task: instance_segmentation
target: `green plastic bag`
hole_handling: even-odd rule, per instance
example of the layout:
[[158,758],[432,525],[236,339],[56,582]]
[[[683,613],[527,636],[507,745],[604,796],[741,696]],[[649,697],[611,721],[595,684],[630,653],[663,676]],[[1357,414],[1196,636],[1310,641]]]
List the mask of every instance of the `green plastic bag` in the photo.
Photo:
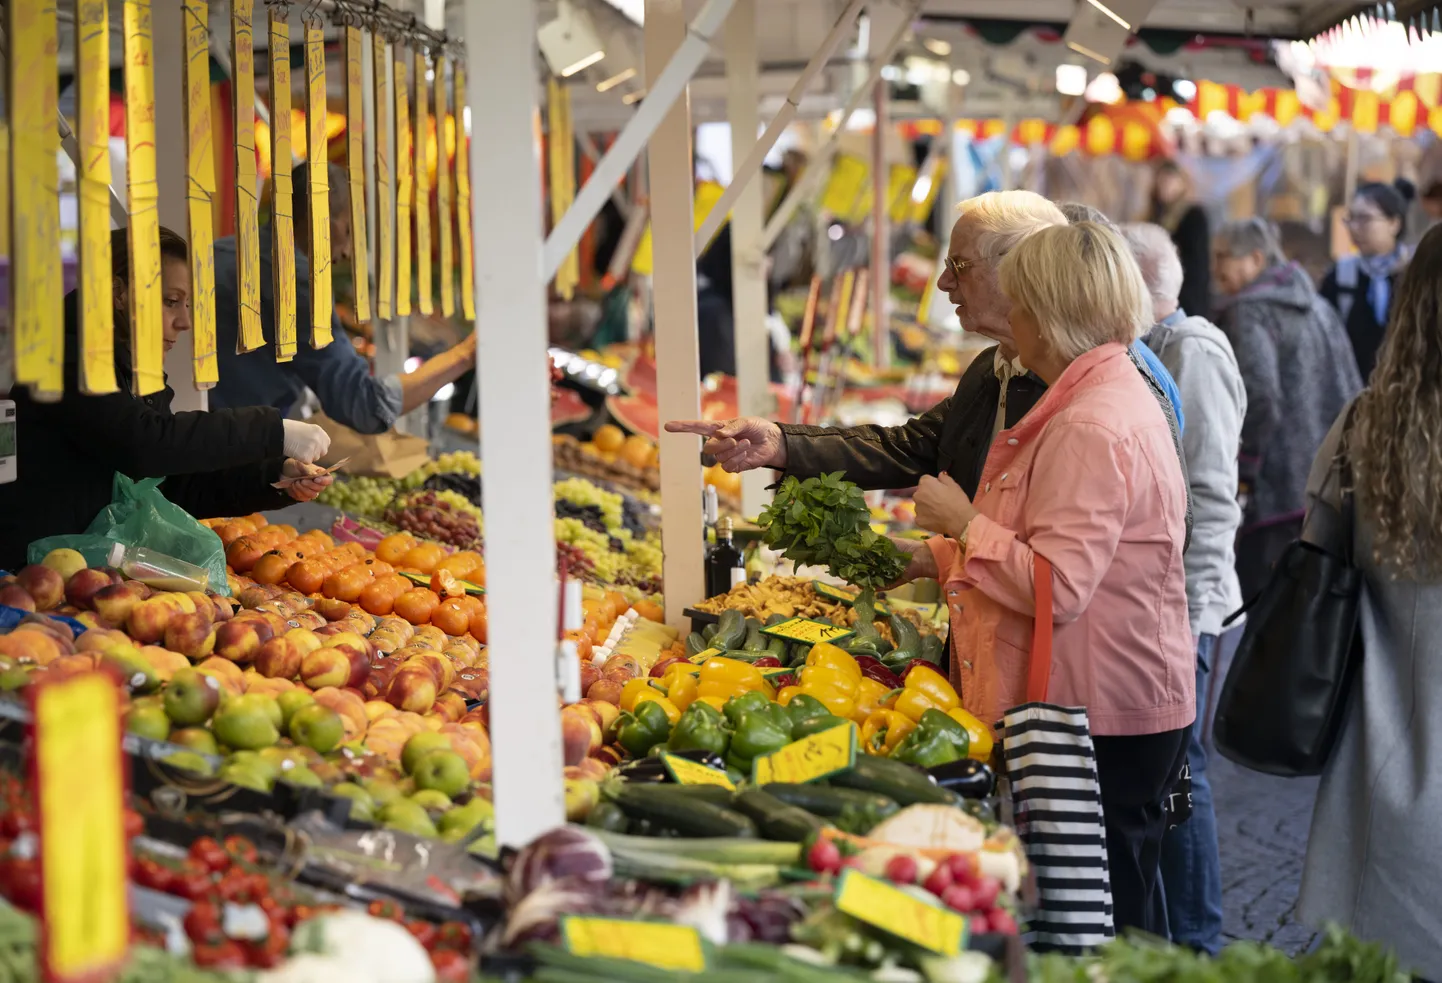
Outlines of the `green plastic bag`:
[[68,548],[79,550],[91,566],[106,566],[111,546],[117,542],[130,546],[142,546],[204,568],[209,574],[208,590],[229,596],[224,548],[217,534],[164,497],[159,487],[164,478],[152,478],[137,482],[117,472],[114,479],[112,503],[101,511],[83,534],[54,536],[32,542],[28,547],[27,562],[38,564],[51,549]]

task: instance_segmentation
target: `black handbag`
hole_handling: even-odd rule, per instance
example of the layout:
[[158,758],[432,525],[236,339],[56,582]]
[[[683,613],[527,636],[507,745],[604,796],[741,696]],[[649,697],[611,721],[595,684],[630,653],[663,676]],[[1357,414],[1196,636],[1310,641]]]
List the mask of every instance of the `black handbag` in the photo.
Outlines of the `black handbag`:
[[1340,481],[1340,510],[1318,498],[1307,515],[1301,536],[1277,561],[1267,586],[1228,619],[1227,623],[1248,612],[1246,628],[1222,687],[1213,728],[1214,745],[1226,758],[1253,770],[1284,777],[1315,776],[1323,770],[1341,729],[1349,692],[1363,653],[1359,617],[1364,575],[1353,563],[1354,511],[1351,471],[1346,449],[1349,420],[1326,481]]

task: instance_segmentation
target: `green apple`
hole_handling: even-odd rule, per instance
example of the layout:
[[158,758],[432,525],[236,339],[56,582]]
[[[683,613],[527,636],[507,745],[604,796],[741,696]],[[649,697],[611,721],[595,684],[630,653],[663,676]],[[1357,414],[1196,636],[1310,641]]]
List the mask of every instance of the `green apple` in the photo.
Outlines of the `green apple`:
[[307,691],[294,689],[282,692],[276,698],[276,702],[281,711],[283,728],[288,730],[293,716],[300,708],[316,703],[313,694]]
[[423,806],[411,800],[398,798],[384,806],[377,817],[382,825],[421,837],[434,838],[438,835],[434,824]]
[[244,707],[258,709],[264,712],[278,731],[283,728],[284,715],[275,696],[253,693],[234,697],[227,702],[231,704],[238,704]]
[[449,738],[445,735],[432,731],[422,731],[409,738],[403,747],[401,759],[402,766],[406,774],[412,774],[420,759],[430,752],[444,749],[449,750],[451,746]]
[[205,723],[215,712],[220,703],[221,691],[217,680],[192,668],[177,669],[163,694],[165,712],[174,724],[181,727],[192,727]]
[[181,750],[172,752],[161,759],[167,764],[176,768],[206,776],[214,774],[215,769],[205,757],[193,750]]
[[27,684],[31,675],[40,667],[29,664],[11,666],[0,673],[0,691],[11,692],[19,689]]
[[229,761],[220,768],[218,775],[220,779],[229,783],[267,793],[271,790],[275,778],[260,764],[251,764]]
[[350,817],[359,821],[370,822],[374,820],[376,805],[372,795],[359,785],[349,782],[343,782],[330,787],[330,794],[351,800]]
[[452,799],[470,786],[469,768],[464,758],[452,750],[436,750],[422,756],[415,766],[412,776],[418,789],[437,791]]
[[368,778],[362,780],[362,786],[370,795],[375,805],[380,808],[404,795],[397,782],[390,778]]
[[465,805],[454,808],[442,814],[437,821],[437,827],[442,839],[453,842],[463,837],[477,825],[487,821],[493,817],[493,811],[486,800],[476,798]]
[[422,789],[410,794],[409,800],[418,804],[430,811],[443,812],[452,808],[452,801],[444,793],[434,789]]
[[233,752],[228,759],[228,763],[236,764],[259,771],[272,781],[278,778],[282,769],[281,761],[272,759],[261,752],[250,750],[239,750]]
[[199,753],[210,755],[216,755],[220,753],[217,741],[210,731],[199,727],[189,727],[172,732],[169,739],[171,743],[177,744]]
[[313,703],[295,711],[289,723],[289,735],[295,743],[322,753],[330,751],[339,745],[344,736],[344,722],[337,712],[321,704]]
[[170,721],[162,707],[145,706],[133,704],[126,717],[127,730],[140,736],[158,740],[166,740],[170,732]]
[[281,781],[297,786],[319,788],[324,788],[324,782],[307,767],[300,764],[282,772]]
[[146,694],[155,692],[162,684],[162,680],[148,660],[134,646],[117,644],[104,650],[99,656],[98,663],[100,668],[109,670],[134,692]]
[[[272,746],[280,739],[279,731],[269,712],[260,701],[246,702],[245,696],[227,702],[216,712],[212,725],[212,731],[220,742],[232,748],[244,750],[253,750]],[[275,702],[269,701],[273,707]]]

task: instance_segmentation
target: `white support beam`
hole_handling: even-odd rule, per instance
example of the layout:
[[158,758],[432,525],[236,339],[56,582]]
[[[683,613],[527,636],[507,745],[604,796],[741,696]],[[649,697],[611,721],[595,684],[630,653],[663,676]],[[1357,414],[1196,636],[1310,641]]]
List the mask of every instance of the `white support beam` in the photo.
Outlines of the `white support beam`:
[[[744,160],[734,165],[732,181],[708,214],[695,236],[695,247],[698,254],[705,248],[720,227],[727,214],[761,168],[766,156],[784,131],[796,119],[801,98],[814,79],[827,64],[831,56],[856,19],[865,0],[851,0],[795,81],[784,104],[770,122],[759,140],[749,136],[745,144],[751,148]],[[757,78],[759,71],[754,53],[755,37],[753,16],[752,49],[748,71],[750,78],[752,133],[755,133]],[[735,89],[734,82],[728,86],[728,112],[733,133],[733,161],[736,161],[736,120],[733,99]],[[729,78],[734,70],[729,57],[734,34],[727,32],[728,54],[727,73]]]
[[[692,247],[694,204],[689,108],[683,85],[680,97],[656,123],[648,151],[654,265],[653,286],[658,411],[660,420],[697,419],[700,415],[700,399],[695,256]],[[665,517],[662,534],[666,619],[673,627],[682,628],[684,608],[704,596],[702,479],[694,436],[660,432],[660,495]],[[675,65],[679,50],[689,43],[682,0],[647,0],[645,10],[645,60],[649,90],[658,91],[662,77]]]
[[890,180],[887,152],[888,138],[890,132],[888,83],[879,80],[873,86],[874,123],[871,138],[871,177],[872,191],[870,268],[872,317],[873,363],[878,370],[885,370],[891,363],[891,337],[889,317],[890,283],[890,201],[888,195]]
[[[726,67],[728,82],[728,113],[731,132],[733,180],[726,194],[741,185],[742,189],[734,198],[731,234],[733,277],[733,316],[739,416],[768,416],[771,411],[768,334],[766,329],[767,287],[764,269],[765,250],[760,247],[764,220],[764,190],[762,182],[742,176],[754,157],[757,169],[769,144],[764,136],[758,141],[757,95],[759,67],[757,56],[756,12],[757,0],[738,0],[726,31]],[[764,488],[770,479],[762,469],[742,473],[742,512],[747,518],[757,516],[770,497]],[[727,207],[725,195],[710,214],[723,216]],[[853,18],[861,0],[854,0],[842,20]],[[795,104],[790,102],[791,116],[795,115]],[[696,240],[703,245],[711,236]]]
[[501,3],[464,4],[468,98],[475,133],[486,134],[487,148],[471,155],[472,213],[466,217],[479,231],[474,248],[482,447],[488,472],[505,478],[484,482],[484,510],[497,519],[486,532],[486,561],[494,575],[488,585],[492,733],[526,737],[493,742],[497,842],[518,848],[565,821],[555,653],[557,631],[545,278],[541,277],[542,235],[541,169],[533,125],[536,112],[535,62],[536,0],[507,0]]
[[685,93],[689,80],[710,52],[711,39],[718,32],[735,0],[707,0],[691,26],[682,25],[681,40],[673,47],[663,70],[648,60],[647,71],[648,83],[647,94],[561,220],[555,225],[545,243],[543,273],[548,283],[576,244],[641,151],[659,132],[678,98]]

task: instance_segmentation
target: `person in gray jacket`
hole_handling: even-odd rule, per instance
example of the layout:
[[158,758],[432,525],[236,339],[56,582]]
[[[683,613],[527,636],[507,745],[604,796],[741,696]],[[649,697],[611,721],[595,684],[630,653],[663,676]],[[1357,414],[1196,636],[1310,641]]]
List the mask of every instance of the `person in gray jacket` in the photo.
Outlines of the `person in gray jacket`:
[[1442,804],[1442,610],[1442,328],[1442,228],[1427,231],[1400,281],[1370,385],[1332,428],[1316,457],[1308,485],[1308,501],[1341,506],[1338,449],[1344,446],[1354,488],[1353,561],[1363,574],[1360,626],[1364,650],[1337,743],[1323,773],[1313,816],[1298,905],[1299,919],[1316,927],[1335,921],[1365,940],[1385,943],[1418,978],[1442,981],[1442,906],[1437,903],[1442,864],[1436,824]]
[[1152,301],[1155,323],[1142,340],[1158,355],[1177,384],[1189,420],[1182,439],[1194,512],[1193,542],[1184,557],[1190,624],[1197,648],[1197,713],[1188,750],[1192,792],[1192,818],[1168,832],[1162,844],[1161,870],[1171,937],[1175,942],[1215,955],[1222,947],[1222,888],[1216,824],[1203,741],[1209,675],[1218,658],[1224,619],[1242,603],[1234,561],[1234,541],[1243,516],[1238,500],[1238,452],[1247,401],[1242,375],[1228,338],[1204,317],[1190,315],[1177,304],[1185,273],[1170,234],[1159,225],[1139,222],[1122,230],[1141,270]]
[[1255,218],[1223,225],[1214,241],[1214,274],[1221,298],[1216,306],[1217,322],[1230,340],[1246,387],[1247,401],[1239,463],[1244,519],[1237,545],[1237,567],[1243,596],[1250,599],[1267,583],[1273,563],[1300,533],[1305,507],[1304,492],[1311,461],[1334,419],[1363,386],[1350,342],[1336,311],[1319,295],[1306,272],[1285,258],[1269,222]]

